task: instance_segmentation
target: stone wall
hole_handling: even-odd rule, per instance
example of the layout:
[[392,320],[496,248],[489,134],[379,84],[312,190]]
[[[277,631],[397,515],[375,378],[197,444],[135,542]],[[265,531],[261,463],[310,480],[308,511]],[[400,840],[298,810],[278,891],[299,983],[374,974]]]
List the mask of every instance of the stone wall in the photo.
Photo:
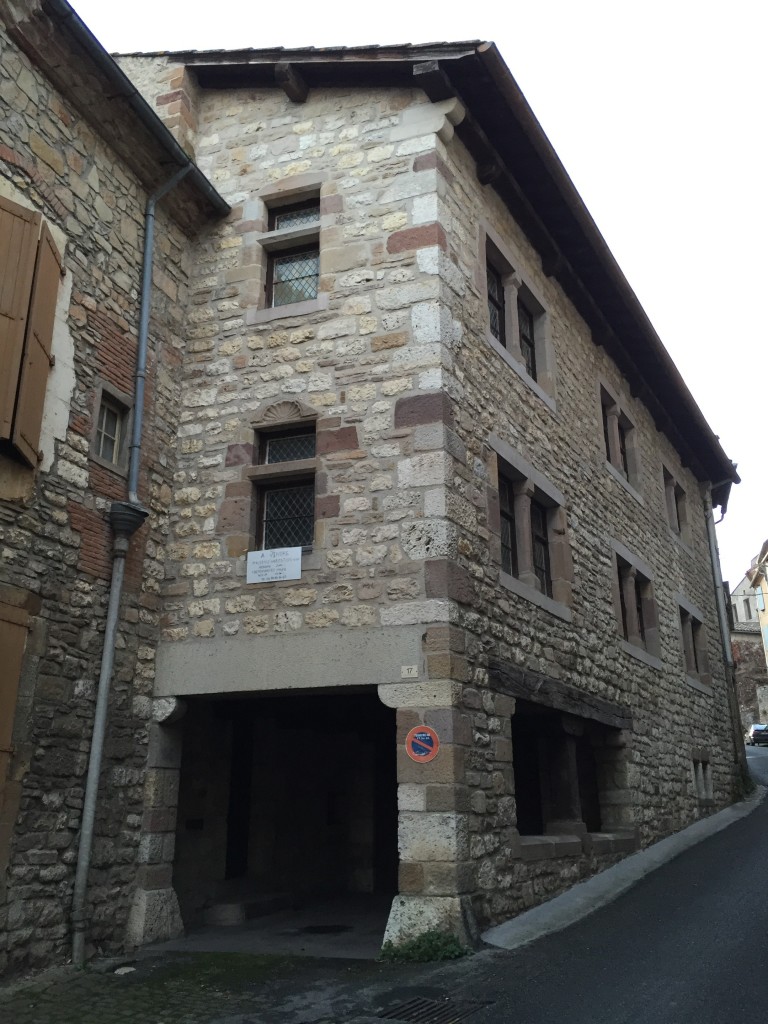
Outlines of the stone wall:
[[768,687],[768,675],[761,633],[757,631],[753,633],[731,632],[731,643],[733,652],[736,690],[741,720],[745,732],[752,723],[764,721],[759,699],[762,690]]
[[[91,439],[100,383],[131,393],[135,353],[145,195],[142,189],[79,114],[0,31],[0,92],[8,114],[0,125],[0,195],[42,214],[62,255],[66,274],[60,286],[53,350],[56,362],[49,379],[42,439],[43,458],[36,472],[0,455],[0,588],[3,600],[25,601],[32,610],[14,730],[14,748],[4,811],[14,826],[9,849],[3,851],[0,885],[0,969],[19,970],[63,960],[69,956],[71,895],[109,585],[111,536],[105,517],[110,501],[126,497],[126,478],[92,459]],[[139,864],[147,735],[154,671],[154,654],[177,415],[180,311],[186,284],[182,263],[187,240],[159,211],[156,240],[163,268],[156,276],[147,386],[146,439],[139,497],[152,510],[149,522],[133,539],[128,560],[90,878],[89,950],[119,950]]]

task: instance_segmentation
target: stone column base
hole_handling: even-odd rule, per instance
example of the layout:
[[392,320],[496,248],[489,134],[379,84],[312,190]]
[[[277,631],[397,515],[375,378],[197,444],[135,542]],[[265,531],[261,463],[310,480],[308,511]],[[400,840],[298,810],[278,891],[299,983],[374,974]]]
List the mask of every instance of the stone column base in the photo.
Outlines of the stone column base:
[[126,929],[126,943],[133,948],[159,941],[168,940],[182,936],[184,932],[177,896],[173,888],[153,890],[138,889],[135,893]]
[[394,945],[413,938],[430,930],[437,930],[455,935],[461,943],[467,946],[476,946],[479,940],[479,930],[469,896],[434,896],[398,895],[393,900],[384,937],[384,942],[391,941]]

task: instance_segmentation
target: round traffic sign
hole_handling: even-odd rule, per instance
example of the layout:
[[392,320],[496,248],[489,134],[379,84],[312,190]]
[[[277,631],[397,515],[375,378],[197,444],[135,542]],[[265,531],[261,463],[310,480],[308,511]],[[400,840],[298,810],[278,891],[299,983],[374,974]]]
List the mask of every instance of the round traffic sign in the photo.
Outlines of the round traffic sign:
[[412,760],[423,763],[427,763],[431,761],[437,756],[440,746],[439,738],[435,730],[430,727],[422,725],[411,729],[407,735],[405,743],[408,755]]

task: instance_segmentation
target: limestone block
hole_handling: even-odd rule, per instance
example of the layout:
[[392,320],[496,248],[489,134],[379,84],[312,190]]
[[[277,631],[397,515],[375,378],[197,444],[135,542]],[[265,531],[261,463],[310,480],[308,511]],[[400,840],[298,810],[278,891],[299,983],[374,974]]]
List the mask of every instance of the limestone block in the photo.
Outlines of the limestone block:
[[125,942],[130,947],[137,947],[159,941],[166,941],[182,936],[184,929],[175,891],[171,888],[156,890],[137,889],[134,896],[126,928]]
[[453,934],[466,946],[473,946],[479,938],[479,931],[470,899],[466,897],[450,896],[399,895],[394,898],[384,936],[384,942],[391,942],[395,944],[414,938],[428,931],[435,930]]
[[442,861],[450,862],[468,857],[468,835],[466,816],[451,812],[439,812],[421,813],[402,811],[399,816],[398,837],[398,849],[401,860],[409,862]]

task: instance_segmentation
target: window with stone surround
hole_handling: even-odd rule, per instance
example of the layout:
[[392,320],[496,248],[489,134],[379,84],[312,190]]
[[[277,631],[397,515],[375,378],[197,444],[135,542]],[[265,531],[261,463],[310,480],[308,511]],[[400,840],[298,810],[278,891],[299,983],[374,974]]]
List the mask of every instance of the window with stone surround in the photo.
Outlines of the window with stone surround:
[[610,816],[604,814],[602,803],[612,797],[620,772],[615,771],[622,749],[615,743],[620,731],[595,722],[535,702],[517,699],[512,722],[513,765],[516,806],[516,826],[520,836],[568,836],[581,837],[611,827]]
[[682,542],[689,545],[691,540],[687,498],[686,492],[674,476],[666,467],[662,466],[665,506],[667,521],[673,533],[679,537]]
[[661,652],[657,608],[655,598],[652,572],[648,566],[619,542],[613,541],[614,563],[613,598],[617,627],[623,639],[623,649],[628,653],[656,667],[661,667]]
[[487,341],[501,357],[549,407],[554,408],[554,359],[549,337],[549,320],[545,307],[521,272],[522,260],[512,252],[492,229],[487,226],[484,230],[486,298],[487,308]]
[[34,467],[39,461],[39,444],[48,375],[53,363],[51,352],[55,314],[60,279],[64,273],[60,256],[51,234],[41,215],[0,196],[0,368],[0,453],[11,455]]
[[131,409],[131,398],[105,382],[101,381],[98,385],[94,403],[96,411],[92,429],[90,458],[109,469],[123,475],[127,472],[128,449]]
[[265,426],[257,431],[255,449],[257,463],[248,473],[255,486],[255,511],[254,522],[255,548],[264,550],[287,547],[311,548],[314,541],[315,517],[316,427],[313,419],[302,423]]
[[692,774],[694,789],[698,800],[703,803],[712,803],[714,799],[713,786],[709,752],[701,750],[694,750],[692,760]]
[[601,383],[600,388],[601,418],[603,442],[607,465],[615,472],[615,476],[621,481],[629,484],[634,491],[639,485],[640,472],[639,467],[638,437],[635,426],[625,410],[607,387]]
[[501,585],[569,621],[572,590],[572,568],[564,498],[556,488],[501,439],[493,435],[489,442],[496,454],[498,485],[498,557]]
[[711,694],[711,678],[707,648],[707,641],[702,612],[682,595],[677,595],[680,627],[682,658],[687,682],[695,688]]
[[283,317],[312,312],[324,307],[328,297],[319,291],[320,257],[320,183],[307,184],[304,178],[288,179],[267,190],[254,202],[262,213],[253,215],[256,220],[260,219],[265,229],[255,236],[262,254],[260,287],[263,296],[258,307],[247,311],[246,323],[250,325]]

